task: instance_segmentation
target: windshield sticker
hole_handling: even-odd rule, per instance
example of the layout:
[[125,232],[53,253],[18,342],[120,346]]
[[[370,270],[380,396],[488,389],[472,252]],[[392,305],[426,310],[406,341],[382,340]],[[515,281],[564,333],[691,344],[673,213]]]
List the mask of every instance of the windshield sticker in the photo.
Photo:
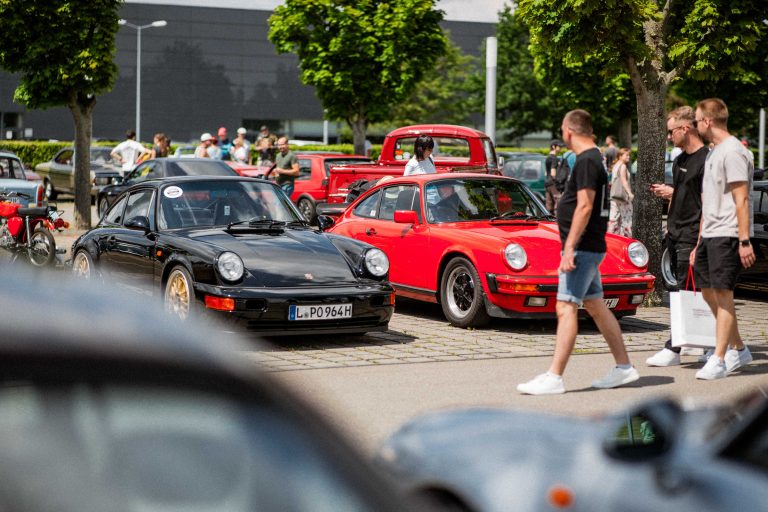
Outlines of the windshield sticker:
[[176,186],[169,186],[171,187],[167,187],[164,191],[164,196],[170,199],[174,199],[180,197],[183,193],[182,189],[180,187]]

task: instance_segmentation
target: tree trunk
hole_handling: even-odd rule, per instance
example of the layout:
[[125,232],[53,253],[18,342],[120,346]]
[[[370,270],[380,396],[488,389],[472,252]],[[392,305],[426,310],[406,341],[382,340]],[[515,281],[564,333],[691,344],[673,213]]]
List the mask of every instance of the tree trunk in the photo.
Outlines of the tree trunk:
[[92,115],[95,104],[95,98],[82,96],[70,102],[69,107],[74,120],[75,136],[74,141],[75,155],[74,168],[75,190],[74,225],[79,230],[86,230],[91,228],[91,191],[90,162],[90,147],[92,135]]
[[367,127],[367,119],[363,112],[359,112],[356,118],[350,121],[348,121],[353,132],[353,137],[354,153],[358,155],[366,155],[365,147],[365,143]]
[[664,175],[666,135],[666,118],[665,107],[666,85],[660,80],[649,79],[647,75],[641,79],[638,74],[632,73],[637,100],[638,128],[638,169],[633,191],[635,192],[632,236],[643,242],[649,251],[649,271],[656,277],[655,288],[646,298],[646,305],[660,305],[662,301],[663,286],[661,277],[662,235],[662,201],[650,192],[649,185],[664,182]]
[[618,123],[618,142],[620,147],[632,148],[632,116],[627,116],[620,119]]

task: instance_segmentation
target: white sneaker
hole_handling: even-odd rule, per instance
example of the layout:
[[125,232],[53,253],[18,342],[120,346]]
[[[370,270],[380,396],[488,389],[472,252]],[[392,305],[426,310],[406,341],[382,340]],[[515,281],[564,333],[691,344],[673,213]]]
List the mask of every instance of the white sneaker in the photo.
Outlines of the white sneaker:
[[726,372],[730,373],[751,362],[753,358],[747,346],[745,345],[743,350],[730,349],[726,351],[724,360],[726,368]]
[[707,349],[704,353],[704,354],[698,357],[698,362],[701,363],[706,363],[709,359],[714,353],[714,349]]
[[614,388],[639,380],[639,375],[637,371],[634,367],[627,369],[622,369],[615,365],[605,376],[592,382],[592,387],[602,389]]
[[517,389],[520,393],[532,395],[561,394],[565,392],[564,384],[562,378],[548,373],[544,373],[527,382],[518,384]]
[[647,359],[646,362],[647,366],[660,367],[679,365],[681,362],[680,354],[664,347],[663,349]]
[[707,361],[705,365],[696,374],[696,378],[704,380],[712,380],[724,378],[727,376],[725,363],[719,357],[712,355]]

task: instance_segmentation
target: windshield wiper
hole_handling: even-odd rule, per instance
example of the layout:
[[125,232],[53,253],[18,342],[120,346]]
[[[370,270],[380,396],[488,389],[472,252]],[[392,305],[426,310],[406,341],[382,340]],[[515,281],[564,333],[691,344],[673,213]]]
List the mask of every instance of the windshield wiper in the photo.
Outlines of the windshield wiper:
[[269,229],[282,229],[287,224],[283,221],[277,221],[270,219],[253,218],[253,219],[229,223],[226,229],[230,229],[235,226],[241,226],[246,224],[250,227]]
[[545,215],[534,215],[526,214],[520,211],[514,211],[510,210],[510,211],[505,212],[498,216],[493,217],[489,219],[490,221],[503,220],[519,220],[523,221],[538,220],[555,220],[554,216],[549,214]]

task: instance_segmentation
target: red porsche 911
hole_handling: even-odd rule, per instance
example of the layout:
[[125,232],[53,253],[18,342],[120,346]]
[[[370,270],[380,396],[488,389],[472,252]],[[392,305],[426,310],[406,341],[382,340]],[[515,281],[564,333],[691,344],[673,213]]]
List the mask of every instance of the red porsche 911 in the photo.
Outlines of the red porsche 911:
[[[527,187],[515,179],[497,176],[456,173],[406,176],[380,182],[351,204],[328,231],[367,242],[383,250],[390,259],[390,280],[398,295],[430,302],[439,302],[447,319],[455,326],[464,327],[484,325],[491,317],[510,318],[554,317],[561,246],[556,221]],[[634,314],[647,293],[653,288],[654,278],[647,270],[648,252],[642,242],[610,234],[606,236],[607,254],[600,268],[604,290],[604,299],[617,317]],[[330,224],[330,219],[322,219],[321,227]]]

